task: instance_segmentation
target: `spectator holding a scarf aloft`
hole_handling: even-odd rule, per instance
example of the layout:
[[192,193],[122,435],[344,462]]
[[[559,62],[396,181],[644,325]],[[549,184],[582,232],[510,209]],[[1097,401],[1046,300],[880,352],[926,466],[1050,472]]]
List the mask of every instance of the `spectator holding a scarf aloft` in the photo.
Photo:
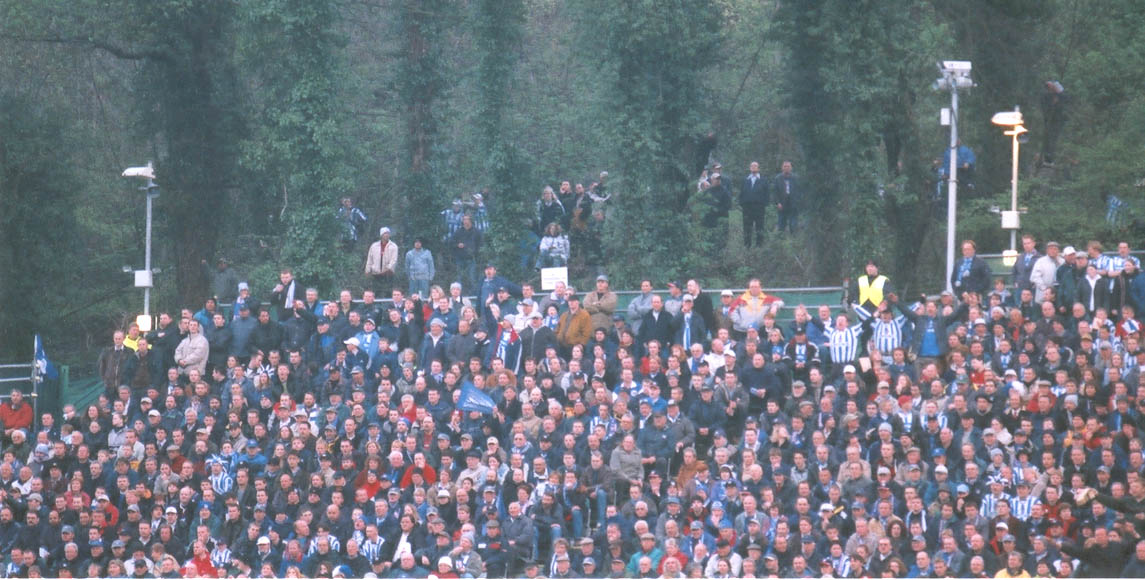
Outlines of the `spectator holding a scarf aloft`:
[[494,356],[504,362],[504,368],[514,373],[518,372],[521,355],[522,343],[521,338],[514,328],[515,316],[511,314],[505,314],[499,321],[496,334],[493,338],[492,347],[484,362],[487,367]]

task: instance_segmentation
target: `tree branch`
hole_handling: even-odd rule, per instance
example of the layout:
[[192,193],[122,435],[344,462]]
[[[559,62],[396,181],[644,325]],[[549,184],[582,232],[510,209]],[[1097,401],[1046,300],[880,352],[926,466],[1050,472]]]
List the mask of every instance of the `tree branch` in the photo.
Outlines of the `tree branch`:
[[106,52],[117,58],[125,60],[150,60],[169,61],[171,57],[169,53],[164,50],[155,48],[141,49],[129,49],[104,40],[76,37],[44,36],[16,35],[12,34],[0,34],[0,40],[8,40],[18,42],[60,44],[78,46],[85,46]]

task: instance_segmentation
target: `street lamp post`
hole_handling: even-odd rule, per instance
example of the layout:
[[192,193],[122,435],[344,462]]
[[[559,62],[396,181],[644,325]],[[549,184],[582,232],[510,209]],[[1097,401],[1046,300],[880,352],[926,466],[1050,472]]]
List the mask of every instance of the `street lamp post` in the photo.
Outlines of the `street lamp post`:
[[1019,108],[1015,106],[1015,110],[996,113],[992,118],[992,123],[1007,128],[1003,134],[1011,137],[1012,145],[1011,211],[1002,211],[1002,228],[1010,230],[1010,249],[1003,253],[1003,260],[1005,264],[1011,266],[1016,262],[1018,255],[1016,248],[1016,233],[1020,226],[1020,215],[1017,203],[1018,195],[1019,163],[1020,144],[1028,130],[1024,127],[1024,120]]
[[143,270],[134,270],[135,287],[144,289],[144,299],[143,312],[136,321],[142,331],[149,331],[151,327],[151,319],[149,311],[150,291],[153,286],[153,271],[151,264],[152,215],[153,199],[158,196],[158,185],[154,182],[155,176],[153,165],[150,161],[147,166],[127,168],[123,173],[122,177],[137,177],[146,178],[146,184],[138,189],[145,192],[146,202],[145,251],[145,261]]
[[[932,88],[951,92],[951,108],[949,116],[950,134],[948,189],[948,203],[946,253],[946,268],[944,276],[947,290],[952,290],[949,274],[953,271],[955,258],[957,195],[957,177],[958,165],[957,160],[958,138],[958,89],[970,89],[974,84],[970,76],[972,63],[968,61],[943,61],[938,64],[941,75],[935,82]],[[947,115],[943,115],[945,122]]]

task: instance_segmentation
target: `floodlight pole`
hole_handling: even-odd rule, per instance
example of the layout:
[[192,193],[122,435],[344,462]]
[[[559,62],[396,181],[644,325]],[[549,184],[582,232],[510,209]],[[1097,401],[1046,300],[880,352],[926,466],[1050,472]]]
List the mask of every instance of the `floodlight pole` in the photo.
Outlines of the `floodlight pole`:
[[[150,276],[151,272],[152,240],[152,222],[153,196],[152,192],[156,187],[154,180],[149,178],[146,186],[142,188],[145,192],[146,202],[145,250],[145,260],[144,269]],[[151,285],[144,287],[144,299],[143,316],[149,316],[149,306]]]
[[960,86],[968,89],[975,86],[969,75],[973,64],[968,61],[940,61],[938,65],[941,76],[933,85],[934,90],[949,90],[951,94],[950,135],[949,164],[947,178],[948,182],[947,225],[945,286],[948,291],[953,290],[950,278],[954,268],[956,245],[958,162],[958,127],[959,113],[958,109],[959,99],[958,91]]
[[946,267],[944,274],[947,290],[952,292],[951,275],[954,269],[956,237],[957,183],[958,161],[958,88],[956,82],[950,82],[951,93],[950,146],[949,152],[948,201],[946,255]]

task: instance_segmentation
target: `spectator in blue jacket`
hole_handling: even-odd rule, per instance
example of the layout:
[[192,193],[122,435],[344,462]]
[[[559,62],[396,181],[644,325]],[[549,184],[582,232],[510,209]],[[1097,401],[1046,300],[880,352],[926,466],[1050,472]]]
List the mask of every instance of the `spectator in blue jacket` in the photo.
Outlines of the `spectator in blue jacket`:
[[405,268],[409,281],[409,291],[411,295],[416,293],[423,298],[428,297],[430,285],[436,274],[433,254],[424,247],[424,239],[418,236],[413,243],[413,248],[406,253],[405,260]]

